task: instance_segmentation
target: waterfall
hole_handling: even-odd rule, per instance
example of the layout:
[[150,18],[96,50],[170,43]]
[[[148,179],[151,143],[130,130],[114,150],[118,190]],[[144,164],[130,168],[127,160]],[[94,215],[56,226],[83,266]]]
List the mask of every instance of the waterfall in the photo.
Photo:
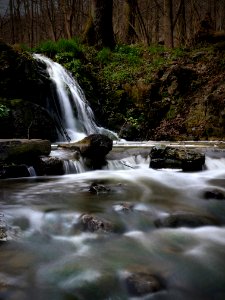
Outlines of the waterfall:
[[46,64],[50,79],[51,79],[55,86],[56,90],[57,101],[59,105],[60,112],[57,111],[58,119],[60,118],[61,127],[67,140],[77,141],[83,138],[88,135],[95,133],[99,133],[108,135],[111,139],[118,139],[117,134],[111,131],[96,125],[93,112],[87,101],[83,92],[81,88],[77,82],[68,71],[59,64],[44,56],[39,54],[34,54],[34,58],[43,62]]

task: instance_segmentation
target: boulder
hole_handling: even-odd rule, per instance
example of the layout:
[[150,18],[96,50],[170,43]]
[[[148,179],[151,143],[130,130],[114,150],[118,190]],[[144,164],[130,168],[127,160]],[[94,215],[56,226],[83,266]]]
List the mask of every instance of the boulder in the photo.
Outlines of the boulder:
[[167,147],[161,146],[159,147],[153,147],[150,152],[150,167],[155,169],[166,168],[176,168],[181,169],[184,171],[198,171],[202,170],[205,163],[205,155],[199,152],[191,150],[184,148],[177,148],[166,146]]
[[185,227],[194,228],[202,226],[216,226],[220,225],[218,221],[211,217],[203,215],[195,214],[196,213],[176,212],[178,213],[173,213],[167,216],[168,217],[160,218],[155,220],[154,223],[157,228],[166,227],[172,228]]
[[205,191],[203,197],[205,198],[203,199],[209,200],[213,200],[211,199],[218,200],[225,200],[225,196],[222,192],[215,190],[207,190],[209,191]]
[[60,144],[61,147],[77,151],[79,151],[81,155],[85,160],[85,163],[89,168],[94,169],[100,169],[107,163],[105,159],[106,155],[112,150],[113,144],[113,140],[111,139],[107,136],[102,134],[92,134],[77,142],[68,144]]
[[41,175],[64,175],[65,173],[64,168],[64,164],[62,159],[55,157],[41,157],[39,161],[35,166],[35,170],[36,169],[38,174]]
[[83,214],[80,218],[80,220],[78,226],[83,231],[96,232],[100,233],[99,232],[105,233],[108,232],[112,232],[113,228],[113,227],[112,223],[106,220],[93,216],[89,214]]

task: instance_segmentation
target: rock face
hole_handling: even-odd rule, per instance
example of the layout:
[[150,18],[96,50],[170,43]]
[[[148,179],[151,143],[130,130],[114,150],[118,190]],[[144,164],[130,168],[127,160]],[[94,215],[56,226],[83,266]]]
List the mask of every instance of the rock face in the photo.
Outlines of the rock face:
[[57,135],[55,123],[49,114],[46,109],[34,103],[20,99],[6,100],[0,98],[0,105],[2,105],[8,109],[8,113],[3,117],[0,118],[0,138],[16,138],[43,139],[47,139],[53,141],[57,140]]
[[0,39],[0,107],[3,107],[7,110],[7,114],[0,116],[0,138],[33,138],[48,139],[54,142],[57,138],[56,126],[59,126],[57,121],[54,118],[54,111],[49,110],[49,102],[51,102],[52,88],[52,83],[46,70],[46,66],[41,62],[34,59],[29,53],[4,43]]
[[205,155],[198,152],[187,149],[181,148],[176,148],[170,147],[166,146],[168,147],[154,147],[151,149],[150,156],[151,160],[150,163],[150,167],[155,169],[166,168],[176,168],[181,169],[184,171],[199,171],[203,169],[203,166],[205,162]]

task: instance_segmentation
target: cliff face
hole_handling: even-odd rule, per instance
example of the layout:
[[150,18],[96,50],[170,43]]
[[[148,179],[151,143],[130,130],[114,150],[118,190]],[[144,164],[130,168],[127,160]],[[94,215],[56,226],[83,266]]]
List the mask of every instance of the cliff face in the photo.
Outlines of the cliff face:
[[45,70],[45,66],[34,60],[32,56],[28,53],[6,44],[0,41],[0,109],[0,138],[38,138],[49,139],[54,141],[57,137],[55,126],[54,122],[46,109],[45,109],[50,88],[50,82],[47,74]]

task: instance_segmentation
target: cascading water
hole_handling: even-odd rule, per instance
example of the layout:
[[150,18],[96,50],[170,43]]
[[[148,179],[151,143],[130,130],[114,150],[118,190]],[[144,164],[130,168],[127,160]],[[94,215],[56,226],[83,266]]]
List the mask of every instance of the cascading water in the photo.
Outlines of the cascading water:
[[118,139],[116,133],[96,125],[93,112],[87,101],[83,92],[81,88],[77,82],[68,71],[59,64],[44,56],[39,54],[34,54],[34,58],[41,61],[45,63],[51,80],[54,82],[56,90],[57,98],[60,108],[60,120],[64,129],[64,133],[68,140],[76,141],[81,139],[90,134],[96,133],[100,133],[105,134],[114,139]]

